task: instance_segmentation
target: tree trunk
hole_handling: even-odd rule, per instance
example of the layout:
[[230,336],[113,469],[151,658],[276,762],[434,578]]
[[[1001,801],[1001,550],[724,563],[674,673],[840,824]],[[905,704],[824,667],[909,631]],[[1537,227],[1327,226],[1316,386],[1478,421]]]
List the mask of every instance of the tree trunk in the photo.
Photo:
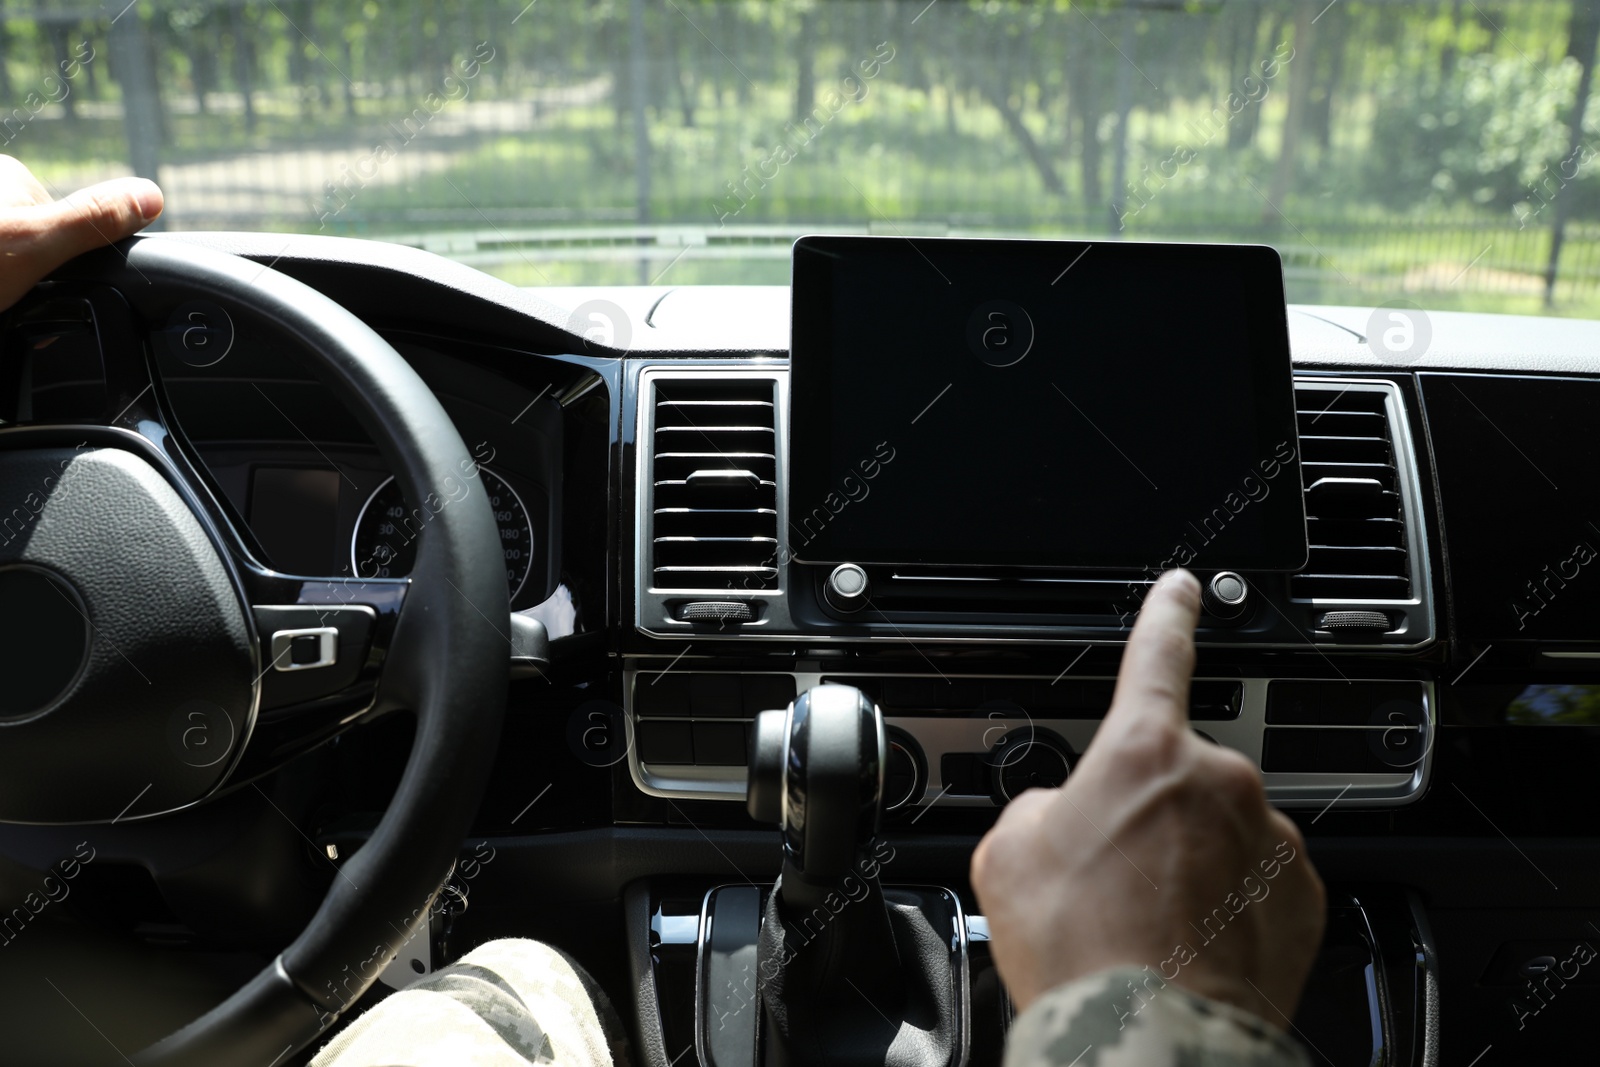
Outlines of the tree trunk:
[[311,31],[309,5],[302,0],[285,4],[286,20],[285,32],[287,51],[289,80],[293,89],[299,98],[302,119],[310,119],[310,70],[306,53],[307,43],[301,32],[303,30],[309,35]]
[[344,108],[344,114],[346,118],[354,118],[356,114],[355,88],[353,82],[356,73],[353,56],[353,47],[349,37],[344,37],[342,41],[342,52],[345,72],[350,76],[343,80],[342,93]]
[[[727,6],[731,11],[730,39],[732,43],[731,54],[743,56],[746,31],[745,21],[740,17],[738,8],[731,5],[717,5],[720,7]],[[747,77],[736,77],[733,82],[737,102],[742,109],[751,103],[753,87]]]
[[[153,115],[158,138],[163,147],[171,146],[175,141],[169,119],[161,102],[160,65],[163,50],[159,45],[157,33],[151,29],[148,23],[141,22],[141,35],[143,48],[145,53],[144,76],[147,82],[146,91],[153,110]],[[154,17],[162,17],[158,11]]]
[[992,104],[1000,114],[1008,130],[1016,140],[1036,169],[1047,192],[1059,196],[1064,196],[1066,191],[1054,164],[1038,143],[1026,125],[1019,110],[1011,105],[1006,87],[986,86],[987,94]]
[[[103,98],[101,78],[102,66],[97,60],[83,64],[84,85],[82,94],[86,100],[99,100]],[[96,43],[95,27],[91,24],[85,24],[86,33],[81,41],[90,43],[96,57],[102,55],[108,46],[103,41]]]
[[[1244,92],[1243,79],[1259,70],[1260,54],[1259,30],[1262,12],[1260,2],[1252,2],[1245,7],[1245,25],[1242,34],[1244,44],[1242,66],[1235,69],[1235,82],[1229,86],[1228,92]],[[1227,146],[1231,150],[1242,150],[1253,143],[1259,124],[1261,106],[1257,104],[1243,109],[1228,126]],[[1282,18],[1274,20],[1274,27],[1268,37],[1268,48],[1275,49],[1282,29]]]
[[257,117],[253,100],[253,77],[254,59],[242,4],[229,7],[229,18],[233,41],[234,81],[242,99],[244,120],[247,132],[254,133],[257,127]]
[[[46,24],[52,52],[57,64],[57,76],[68,69],[71,61],[69,41],[69,27],[66,23],[53,21]],[[79,118],[73,87],[69,85],[65,96],[60,100],[66,121],[76,125]]]
[[1070,103],[1078,116],[1081,180],[1085,219],[1098,212],[1103,204],[1101,176],[1101,147],[1098,140],[1099,108],[1092,52],[1085,46],[1083,35],[1074,36],[1069,62]]
[[1600,0],[1574,0],[1569,27],[1568,55],[1575,57],[1582,66],[1569,121],[1569,149],[1558,176],[1563,183],[1554,200],[1550,253],[1545,275],[1544,303],[1547,308],[1553,306],[1555,288],[1571,198],[1565,194],[1565,185],[1577,174],[1579,149],[1583,146],[1583,125],[1592,83],[1597,40],[1600,36]]
[[[1255,32],[1258,13],[1248,12],[1242,8],[1230,8],[1225,6],[1221,9],[1226,13],[1223,17],[1228,20],[1228,52],[1223,72],[1224,80],[1218,91],[1218,95],[1224,98],[1231,89],[1231,84],[1227,79],[1234,77],[1235,73],[1246,60],[1249,51],[1245,37],[1247,24],[1251,33]],[[1240,58],[1243,53],[1246,58]]]
[[[1439,70],[1442,81],[1447,81],[1454,72],[1458,54],[1454,44],[1454,36],[1448,39],[1440,54]],[[1463,0],[1452,0],[1451,7],[1451,30],[1453,35],[1459,32],[1461,24]]]
[[617,27],[609,23],[602,28],[601,53],[611,57],[613,65],[613,97],[616,131],[619,138],[625,135],[634,97],[632,79],[630,53],[624,42],[617,39]]
[[815,38],[814,11],[808,10],[800,15],[798,32],[795,40],[797,75],[794,114],[795,122],[801,122],[812,113],[815,106],[815,94],[816,90],[814,64]]
[[1301,135],[1316,57],[1312,49],[1314,4],[1302,3],[1297,7],[1293,44],[1295,50],[1290,73],[1289,92],[1278,159],[1262,212],[1262,223],[1268,226],[1277,222],[1292,184],[1296,153]]
[[190,63],[192,88],[198,115],[205,116],[209,114],[207,94],[214,85],[215,78],[214,55],[216,42],[213,35],[216,28],[211,19],[207,18],[191,30],[186,41],[186,49]]
[[[709,64],[701,63],[694,64],[700,69],[709,70],[712,86],[714,108],[723,107],[727,79],[731,76],[725,63],[718,62]],[[712,23],[715,28],[710,33],[713,39],[721,40],[725,31],[724,18],[725,4],[715,4],[712,9]],[[691,41],[691,58],[695,48],[704,48],[697,34],[695,39]]]
[[1336,7],[1325,12],[1318,24],[1323,43],[1319,50],[1319,59],[1326,55],[1326,70],[1319,70],[1313,98],[1309,103],[1308,125],[1321,148],[1327,150],[1331,145],[1333,103],[1342,76],[1348,33],[1348,21],[1343,10]]
[[1134,16],[1130,7],[1124,6],[1119,14],[1120,30],[1119,48],[1125,61],[1118,64],[1115,84],[1117,124],[1113,142],[1113,167],[1112,192],[1109,204],[1109,231],[1114,234],[1122,229],[1127,179],[1127,129],[1133,103],[1132,73],[1137,61],[1134,56],[1136,38]]
[[135,175],[159,182],[162,136],[159,98],[155,91],[156,81],[152,67],[147,28],[142,18],[136,10],[112,24],[108,50],[115,58],[116,76],[121,85],[125,134],[128,145],[128,158]]
[[678,100],[680,113],[685,128],[695,127],[698,82],[689,65],[683,62],[682,55],[683,44],[678,25],[681,20],[669,20],[667,24],[666,41],[664,56],[669,66],[668,83]]
[[[643,7],[645,0],[631,0],[629,7],[629,57],[636,188],[636,217],[641,224],[650,221],[651,177],[651,148],[646,110],[647,60]],[[640,285],[649,284],[651,267],[649,258],[641,256],[638,263]]]
[[11,53],[11,35],[8,23],[5,18],[5,0],[0,0],[0,99],[10,104],[15,98],[8,66],[8,59]]

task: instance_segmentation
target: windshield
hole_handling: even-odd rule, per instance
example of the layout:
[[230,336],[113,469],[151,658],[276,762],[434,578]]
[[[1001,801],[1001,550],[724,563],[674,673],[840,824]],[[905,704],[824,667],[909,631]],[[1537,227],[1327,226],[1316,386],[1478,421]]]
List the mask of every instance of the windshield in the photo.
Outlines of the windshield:
[[1600,15],[1591,2],[1157,0],[1084,4],[1070,0],[509,0],[364,0],[141,0],[94,9],[75,0],[0,6],[0,149],[24,160],[57,195],[112,174],[141,173],[164,185],[169,229],[241,229],[375,237],[431,249],[522,285],[788,283],[790,242],[805,232],[1263,242],[1280,250],[1291,302],[1367,305],[1408,300],[1429,308],[1600,316],[1600,199],[1591,146],[1600,116],[1587,107]]

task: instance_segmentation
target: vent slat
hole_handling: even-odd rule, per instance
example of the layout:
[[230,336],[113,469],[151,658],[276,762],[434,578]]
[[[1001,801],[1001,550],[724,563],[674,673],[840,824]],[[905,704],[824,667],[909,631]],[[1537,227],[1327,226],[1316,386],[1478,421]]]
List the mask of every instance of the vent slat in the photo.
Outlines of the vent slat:
[[753,508],[735,509],[719,508],[657,507],[654,513],[654,531],[657,538],[673,536],[767,536],[776,527],[776,510],[772,508]]
[[696,451],[717,451],[725,454],[752,453],[771,454],[775,452],[775,434],[771,427],[720,425],[704,425],[657,428],[655,446],[659,453],[678,453]]
[[1392,462],[1389,442],[1383,438],[1358,436],[1341,437],[1320,434],[1300,436],[1301,459],[1303,463],[1373,463],[1382,464]]
[[1306,571],[1314,573],[1341,573],[1353,575],[1390,576],[1404,571],[1406,559],[1405,550],[1401,548],[1368,546],[1312,546]]
[[655,588],[680,590],[774,589],[778,588],[777,465],[775,390],[773,379],[732,374],[725,378],[657,379],[654,383],[654,453],[650,458],[653,499],[651,546],[652,581]]
[[1333,599],[1357,601],[1373,601],[1406,599],[1410,594],[1410,584],[1407,576],[1374,575],[1320,574],[1303,573],[1295,576],[1292,582],[1293,596],[1298,599]]
[[[727,589],[751,589],[776,588],[777,567],[763,565],[719,565],[715,566],[660,566],[653,568],[657,587],[681,589],[711,589],[719,591]],[[745,584],[737,581],[740,577],[747,582],[752,578],[773,584]]]
[[762,481],[775,482],[776,472],[776,460],[774,456],[743,453],[731,453],[721,456],[689,457],[682,454],[658,455],[656,459],[655,474],[657,481],[678,481],[685,480],[697,471],[728,470],[749,471]]
[[726,566],[757,567],[769,566],[776,553],[776,539],[771,537],[715,538],[680,537],[676,538],[656,538],[653,543],[657,570],[666,567],[706,567],[717,568]]
[[1295,388],[1310,549],[1306,570],[1290,578],[1293,598],[1368,601],[1407,599],[1412,595],[1400,484],[1384,392],[1372,389],[1299,387]]
[[1364,546],[1383,547],[1404,547],[1404,524],[1399,517],[1341,518],[1310,516],[1308,520],[1308,531],[1312,545],[1355,547]]

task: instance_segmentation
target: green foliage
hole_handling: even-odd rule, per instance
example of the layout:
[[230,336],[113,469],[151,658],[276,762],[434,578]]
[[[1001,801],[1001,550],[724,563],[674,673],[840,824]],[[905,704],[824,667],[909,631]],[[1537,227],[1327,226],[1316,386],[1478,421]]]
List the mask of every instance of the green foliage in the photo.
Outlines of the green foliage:
[[[1292,297],[1354,301],[1412,296],[1429,303],[1539,310],[1557,187],[1571,220],[1552,311],[1591,313],[1600,297],[1600,182],[1588,164],[1560,184],[1580,64],[1567,56],[1574,0],[1526,0],[1496,7],[1417,0],[1339,0],[1309,25],[1303,3],[1281,0],[1125,4],[1110,0],[647,0],[635,41],[632,0],[145,0],[129,17],[144,16],[165,120],[161,158],[175,225],[408,235],[491,226],[504,230],[642,223],[716,229],[732,184],[745,190],[734,224],[1271,242],[1285,255]],[[50,24],[87,39],[102,57],[74,88],[75,115],[45,108],[6,146],[54,183],[77,185],[118,169],[128,155],[120,114],[123,92],[106,15],[54,24],[5,6],[1,116],[47,77],[57,59]],[[838,111],[777,172],[750,179],[812,100],[841,84],[882,41],[895,50],[864,96]],[[396,142],[394,130],[483,41],[496,56],[417,138]],[[394,155],[370,181],[349,182],[351,162],[392,141]],[[1207,138],[1195,125],[1244,93],[1252,100]],[[342,184],[337,215],[327,217],[324,183]],[[1261,79],[1262,64],[1292,46],[1276,77]],[[1590,110],[1585,132],[1600,145],[1600,110]],[[644,98],[642,141],[634,125],[636,97]],[[66,12],[65,0],[38,0],[38,9]]]
[[1600,725],[1600,686],[1586,685],[1539,685],[1529,687],[1510,704],[1507,710],[1507,720],[1512,723],[1525,724]]
[[[1393,66],[1376,91],[1376,113],[1372,128],[1372,148],[1363,171],[1364,188],[1377,202],[1406,209],[1425,203],[1441,206],[1465,203],[1507,209],[1530,199],[1529,191],[1549,168],[1557,167],[1568,151],[1567,120],[1580,70],[1575,59],[1544,67],[1517,55],[1484,54],[1461,57],[1448,77],[1424,71],[1422,85],[1416,83],[1418,72]],[[1596,117],[1591,113],[1585,126],[1592,135]]]

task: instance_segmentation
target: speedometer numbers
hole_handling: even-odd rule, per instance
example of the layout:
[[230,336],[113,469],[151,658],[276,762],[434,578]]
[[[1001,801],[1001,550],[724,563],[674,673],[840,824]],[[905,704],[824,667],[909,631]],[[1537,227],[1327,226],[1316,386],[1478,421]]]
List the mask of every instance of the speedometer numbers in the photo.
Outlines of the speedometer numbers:
[[[358,577],[401,577],[409,574],[415,562],[417,539],[439,509],[452,506],[451,501],[440,501],[435,508],[411,508],[404,502],[398,483],[391,477],[380,485],[367,500],[357,520],[353,537],[351,566]],[[503,478],[487,469],[480,468],[480,486],[486,493],[496,521],[504,560],[510,598],[515,600],[526,580],[534,558],[534,535],[530,516],[519,496]]]

